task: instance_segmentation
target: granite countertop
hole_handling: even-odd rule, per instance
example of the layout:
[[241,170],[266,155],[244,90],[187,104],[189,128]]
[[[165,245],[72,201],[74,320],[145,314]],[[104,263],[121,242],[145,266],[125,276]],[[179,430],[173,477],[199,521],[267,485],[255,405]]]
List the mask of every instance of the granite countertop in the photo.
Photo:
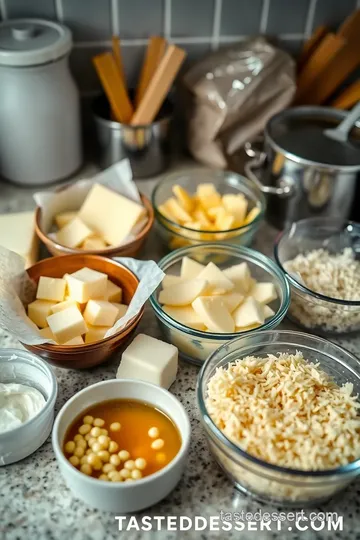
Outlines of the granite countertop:
[[[73,497],[60,475],[49,438],[37,452],[20,462],[0,468],[0,540],[37,539],[109,540],[122,537],[132,540],[146,538],[152,539],[223,538],[275,538],[280,534],[273,523],[270,531],[212,532],[208,528],[203,531],[173,532],[167,531],[139,532],[134,528],[126,532],[120,532],[114,515],[92,509]],[[195,396],[195,388],[198,368],[181,361],[177,380],[170,390],[183,403],[190,417],[192,429],[192,439],[186,471],[179,485],[165,500],[137,515],[138,519],[144,516],[186,516],[192,518],[198,516],[219,518],[221,512],[247,512],[292,510],[272,507],[252,501],[236,491],[219,468],[210,454],[200,425]],[[306,531],[295,531],[293,523],[286,521],[282,526],[285,538],[290,540],[301,539],[335,538],[350,539],[360,538],[360,483],[355,482],[339,496],[320,508],[308,509],[317,512],[336,512],[343,517],[343,531],[328,531],[326,526],[318,532],[310,528]],[[74,394],[89,385],[99,381],[114,378],[121,354],[117,353],[110,361],[94,369],[82,371],[55,369],[59,389],[55,413]],[[32,195],[37,190],[21,188],[0,182],[0,213],[30,209],[34,206]],[[266,224],[259,232],[253,247],[271,256],[276,231]],[[151,307],[147,307],[137,331],[161,338]],[[140,258],[159,260],[163,254],[153,231]],[[337,343],[356,354],[360,352],[360,336],[349,339],[336,339]],[[19,347],[19,343],[10,335],[0,329],[0,347]],[[138,181],[139,189],[149,196],[157,179]],[[97,169],[89,166],[76,177],[90,176]],[[292,328],[291,324],[285,320],[280,328]]]

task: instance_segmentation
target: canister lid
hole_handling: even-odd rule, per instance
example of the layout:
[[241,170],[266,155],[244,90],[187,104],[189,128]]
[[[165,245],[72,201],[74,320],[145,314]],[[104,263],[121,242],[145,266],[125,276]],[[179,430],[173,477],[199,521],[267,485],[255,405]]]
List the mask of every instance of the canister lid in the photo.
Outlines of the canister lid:
[[28,66],[44,64],[55,60],[69,52],[72,46],[72,39],[70,30],[66,27],[60,24],[50,21],[39,19],[13,19],[0,23],[0,65],[15,66]]

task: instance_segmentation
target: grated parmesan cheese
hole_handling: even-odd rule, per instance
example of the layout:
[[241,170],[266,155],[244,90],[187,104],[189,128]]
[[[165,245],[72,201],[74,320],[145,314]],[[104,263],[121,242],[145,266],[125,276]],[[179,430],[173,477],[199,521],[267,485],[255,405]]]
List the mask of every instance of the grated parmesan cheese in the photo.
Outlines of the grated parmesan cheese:
[[218,368],[208,383],[206,405],[209,414],[216,425],[232,442],[250,454],[269,463],[288,468],[308,471],[332,469],[360,458],[360,419],[358,412],[360,405],[356,396],[352,396],[353,386],[350,382],[339,387],[332,378],[319,368],[319,364],[307,362],[299,351],[294,354],[281,353],[277,356],[269,355],[265,358],[249,356],[231,363],[225,368]]
[[[313,250],[305,254],[299,254],[293,259],[286,262],[284,266],[289,273],[298,274],[307,288],[330,298],[360,302],[360,261],[355,260],[354,254],[351,248],[346,248],[342,253],[334,255],[324,249]],[[357,329],[360,325],[360,307],[352,307],[342,306],[310,297],[300,292],[293,290],[289,314],[296,318],[302,325],[308,328],[315,328],[320,327],[326,331],[337,332],[344,332]]]

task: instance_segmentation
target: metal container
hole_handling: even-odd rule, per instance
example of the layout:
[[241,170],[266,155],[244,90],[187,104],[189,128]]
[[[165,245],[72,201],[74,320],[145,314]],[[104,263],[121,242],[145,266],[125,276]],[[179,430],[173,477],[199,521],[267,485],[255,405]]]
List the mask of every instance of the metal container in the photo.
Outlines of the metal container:
[[22,185],[44,185],[68,177],[80,167],[82,160],[80,110],[79,94],[69,69],[68,60],[72,45],[71,32],[66,27],[54,22],[38,19],[12,19],[0,23],[0,175],[9,180]]
[[[330,127],[336,127],[346,115],[345,111],[322,107],[298,107],[283,111],[271,118],[266,127],[264,134],[263,151],[259,150],[249,143],[245,144],[245,152],[252,158],[245,166],[246,175],[261,187],[262,191],[268,195],[267,218],[275,227],[282,229],[295,221],[309,217],[337,217],[345,219],[349,216],[355,195],[357,174],[360,170],[360,123],[355,126],[350,134],[348,143],[338,143],[323,135],[323,131]],[[260,180],[255,171],[260,171]]]
[[125,158],[129,158],[134,178],[145,178],[157,175],[167,168],[169,160],[170,126],[172,117],[172,106],[166,101],[158,116],[158,120],[146,126],[131,126],[111,120],[109,105],[105,96],[99,96],[93,102],[93,114],[95,122],[99,164],[104,169]]

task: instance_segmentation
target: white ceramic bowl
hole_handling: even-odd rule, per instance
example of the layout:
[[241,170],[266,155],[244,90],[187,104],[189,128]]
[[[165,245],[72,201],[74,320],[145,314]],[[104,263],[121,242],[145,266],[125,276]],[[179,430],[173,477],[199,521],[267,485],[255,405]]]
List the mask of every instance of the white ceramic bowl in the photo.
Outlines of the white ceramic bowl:
[[22,384],[34,387],[41,392],[47,402],[38,414],[17,428],[0,434],[0,466],[16,462],[30,455],[44,443],[50,434],[54,418],[54,407],[57,395],[57,383],[56,378],[51,368],[37,356],[24,350],[12,349],[0,349],[0,382]]
[[[171,492],[180,480],[186,461],[190,440],[190,424],[186,411],[180,402],[169,392],[157,386],[143,381],[128,379],[114,379],[100,382],[86,388],[73,396],[61,409],[55,421],[53,430],[52,441],[56,458],[65,481],[76,497],[93,507],[104,511],[125,513],[130,512],[136,512],[157,503]],[[100,402],[114,399],[134,399],[145,402],[158,408],[171,418],[180,432],[182,443],[179,452],[169,464],[159,471],[142,479],[129,483],[108,482],[87,476],[71,465],[62,450],[64,438],[68,428],[75,418],[84,410]]]

